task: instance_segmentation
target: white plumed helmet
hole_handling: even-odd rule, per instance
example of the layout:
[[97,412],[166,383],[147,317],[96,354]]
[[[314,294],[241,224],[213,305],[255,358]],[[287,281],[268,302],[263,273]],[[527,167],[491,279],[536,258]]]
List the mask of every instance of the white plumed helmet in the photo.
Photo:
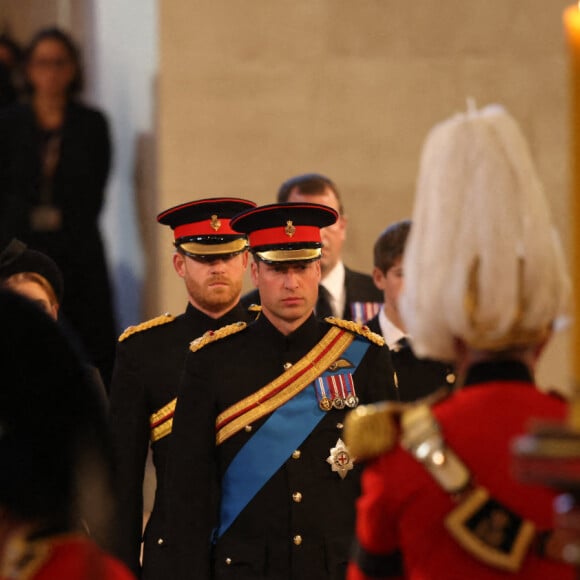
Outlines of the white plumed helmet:
[[407,329],[413,338],[413,347],[418,355],[443,360],[454,359],[454,337],[460,338],[473,348],[490,351],[500,351],[539,343],[547,335],[557,318],[564,314],[570,295],[570,284],[559,239],[552,222],[549,207],[531,157],[528,145],[514,119],[498,104],[459,114],[435,126],[427,136],[423,149],[417,186],[412,230],[404,254],[405,282],[400,306]]

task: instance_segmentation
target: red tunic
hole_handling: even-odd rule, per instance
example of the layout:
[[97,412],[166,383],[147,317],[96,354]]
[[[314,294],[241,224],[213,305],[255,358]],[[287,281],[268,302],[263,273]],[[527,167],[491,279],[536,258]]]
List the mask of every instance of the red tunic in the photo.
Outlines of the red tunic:
[[[576,575],[571,567],[543,558],[529,551],[520,570],[516,573],[505,572],[482,563],[466,552],[450,535],[444,526],[444,518],[455,505],[450,497],[436,482],[419,462],[401,447],[397,446],[367,466],[362,479],[362,494],[357,503],[357,539],[364,555],[386,557],[400,551],[405,575],[365,575],[354,561],[349,567],[348,580],[402,577],[414,580],[479,580],[495,578],[538,580],[573,579]],[[566,415],[566,404],[559,399],[542,393],[528,382],[512,380],[482,383],[465,387],[433,408],[446,442],[469,468],[476,482],[489,490],[492,496],[517,513],[535,523],[539,531],[551,529],[553,525],[553,499],[557,493],[545,487],[523,484],[510,477],[511,456],[510,443],[516,436],[526,432],[532,417],[563,420]]]
[[136,580],[124,565],[104,552],[93,542],[87,538],[79,535],[64,535],[31,542],[27,544],[27,552],[31,557],[16,575],[0,576],[0,580]]

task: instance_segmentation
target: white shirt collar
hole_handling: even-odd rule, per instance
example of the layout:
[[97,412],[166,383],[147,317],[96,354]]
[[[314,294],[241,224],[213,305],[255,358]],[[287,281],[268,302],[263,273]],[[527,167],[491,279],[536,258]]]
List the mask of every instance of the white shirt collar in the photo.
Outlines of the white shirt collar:
[[331,306],[335,317],[342,318],[345,307],[346,298],[345,277],[345,268],[343,262],[339,261],[327,275],[321,281],[321,285],[323,285],[330,294],[332,301]]
[[379,323],[383,337],[391,350],[395,347],[398,341],[402,338],[407,338],[404,332],[390,321],[390,320],[386,315],[383,306],[379,313]]

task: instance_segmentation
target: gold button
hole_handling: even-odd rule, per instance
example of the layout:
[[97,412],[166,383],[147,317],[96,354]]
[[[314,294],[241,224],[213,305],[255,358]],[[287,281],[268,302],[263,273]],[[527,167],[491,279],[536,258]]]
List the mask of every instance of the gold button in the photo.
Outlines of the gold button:
[[251,432],[252,430],[252,426],[250,425],[246,425],[244,428],[245,431],[247,432]]
[[164,539],[162,538],[158,538],[157,543],[159,545],[163,545],[164,543]]
[[340,422],[336,424],[337,429],[343,429],[344,426],[343,423]]
[[231,557],[230,559],[229,557],[225,559],[225,561],[226,565],[230,566],[232,562]]
[[295,492],[292,494],[292,498],[294,502],[299,503],[302,501],[302,494],[299,492]]
[[301,451],[299,450],[295,450],[292,454],[292,458],[295,459],[299,459],[301,456]]
[[456,378],[454,373],[451,372],[446,375],[446,380],[448,384],[452,384],[455,382]]
[[293,543],[297,546],[301,545],[302,541],[302,537],[299,535],[295,535],[293,538]]
[[284,370],[288,370],[289,369],[293,366],[291,362],[285,362],[283,366]]

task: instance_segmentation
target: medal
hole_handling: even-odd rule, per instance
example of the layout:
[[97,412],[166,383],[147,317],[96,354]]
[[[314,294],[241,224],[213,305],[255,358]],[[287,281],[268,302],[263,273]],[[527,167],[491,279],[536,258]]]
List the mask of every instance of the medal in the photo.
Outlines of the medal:
[[321,410],[326,412],[332,409],[332,400],[328,397],[325,382],[322,377],[318,377],[315,381],[316,389],[316,394],[318,402],[319,407]]
[[340,397],[336,396],[335,396],[332,401],[332,405],[335,409],[340,410],[344,408],[345,406],[345,400]]
[[330,464],[332,472],[337,472],[341,479],[344,479],[349,471],[353,469],[354,465],[354,461],[348,449],[342,440],[339,438],[336,443],[335,447],[331,448],[329,457],[325,461]]
[[351,363],[345,359],[337,359],[329,368],[327,372],[315,380],[316,394],[320,409],[326,412],[330,411],[331,409],[342,410],[346,407],[350,408],[354,408],[358,405],[359,400],[355,393],[352,373],[347,370],[353,367]]
[[357,396],[355,391],[353,377],[351,373],[348,373],[344,376],[347,395],[345,400],[346,404],[349,408],[354,408],[358,406],[359,400],[358,396]]
[[355,408],[358,404],[358,397],[357,397],[353,395],[349,395],[346,399],[345,402],[348,408]]
[[325,411],[329,411],[332,407],[333,406],[331,400],[325,396],[319,399],[319,406],[321,410]]

